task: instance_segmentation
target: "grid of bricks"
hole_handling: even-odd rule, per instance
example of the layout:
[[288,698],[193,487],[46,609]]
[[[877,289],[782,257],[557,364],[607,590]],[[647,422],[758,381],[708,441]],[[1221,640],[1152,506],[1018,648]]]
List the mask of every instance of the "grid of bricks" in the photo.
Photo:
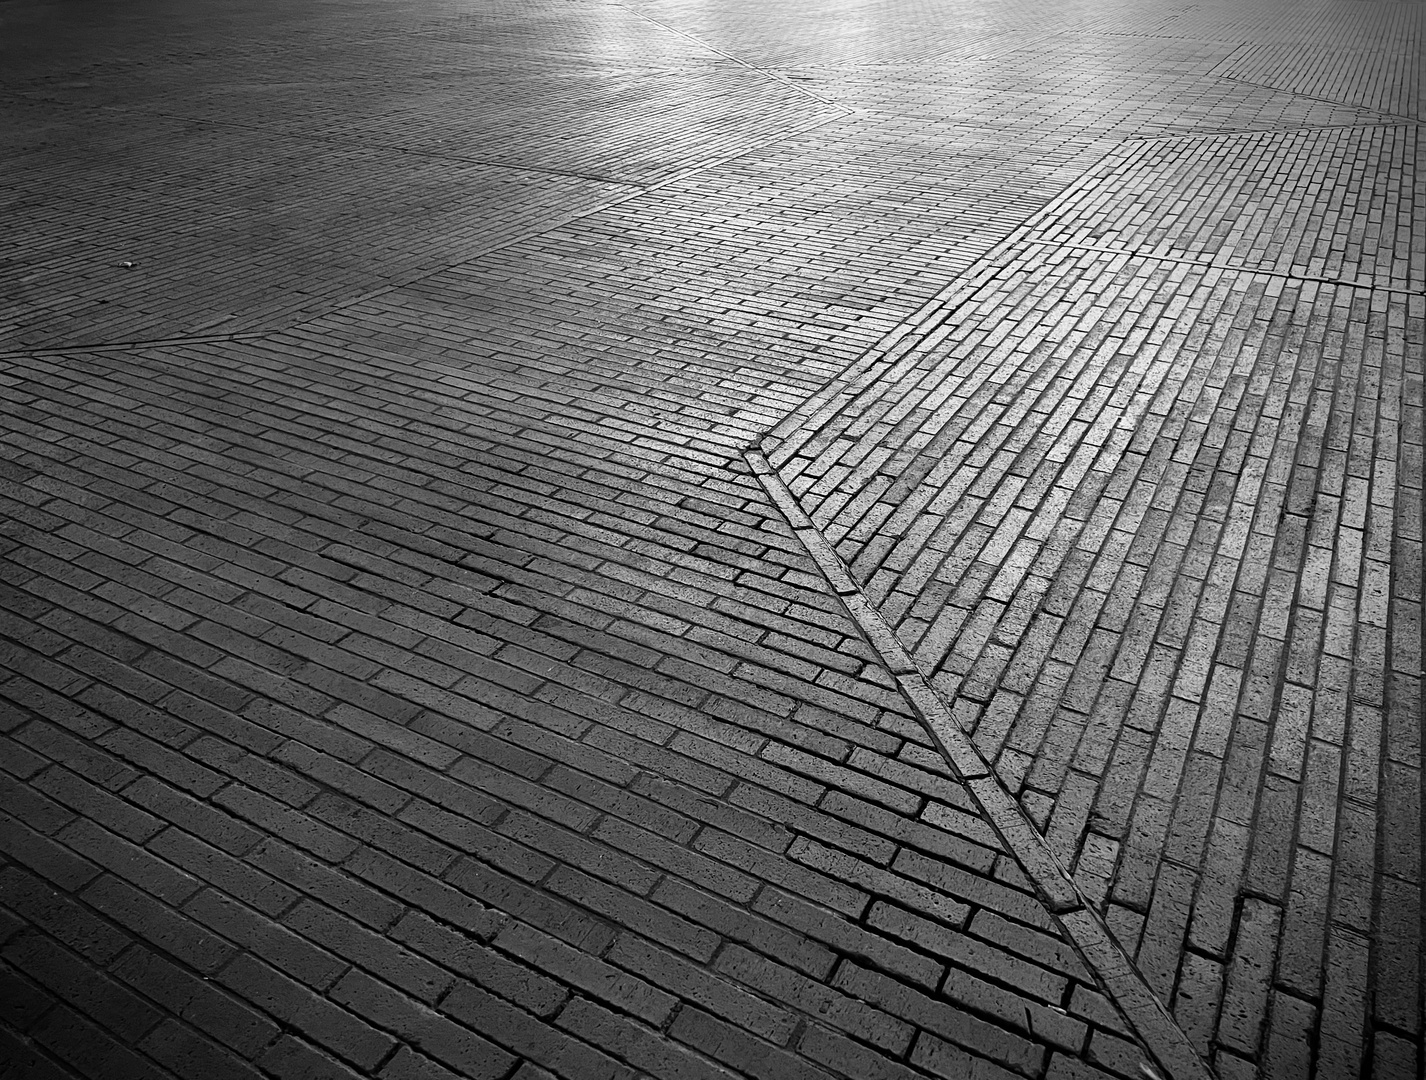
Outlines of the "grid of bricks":
[[538,1080],[557,1077],[1140,1080],[1148,1060],[1126,1018],[1071,946],[740,455],[771,430],[773,460],[1111,925],[1180,1025],[1222,1076],[1414,1076],[1421,1065],[1420,852],[1422,182],[1408,50],[1420,41],[1419,5],[1329,0],[1300,5],[841,3],[368,3],[337,14],[316,4],[254,5],[210,17],[137,6],[47,43],[43,5],[15,8],[0,103],[15,132],[0,171],[11,216],[0,378],[0,1075]]

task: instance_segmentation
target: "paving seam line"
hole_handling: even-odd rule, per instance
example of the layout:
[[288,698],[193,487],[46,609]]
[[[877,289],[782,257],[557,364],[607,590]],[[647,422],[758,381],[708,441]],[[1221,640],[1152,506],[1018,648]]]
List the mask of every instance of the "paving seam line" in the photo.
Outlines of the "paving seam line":
[[1296,132],[1364,129],[1384,127],[1418,127],[1424,125],[1426,121],[1385,119],[1378,121],[1366,121],[1355,123],[1321,124],[1292,124],[1270,127],[1227,129],[1217,131],[1186,134],[1175,133],[1154,135],[1127,136],[1123,143],[1139,143],[1217,138],[1235,136],[1289,134]]
[[353,297],[335,301],[313,314],[307,314],[285,325],[264,330],[253,336],[265,337],[295,332],[316,320],[332,316],[462,266],[468,266],[490,255],[623,204],[643,198],[665,187],[837,121],[841,116],[824,116],[788,131],[774,134],[734,151],[698,161],[637,189],[617,195],[587,208],[568,213],[549,223],[533,227],[512,237],[497,242],[455,262],[416,272]]
[[742,452],[748,466],[818,567],[864,637],[890,671],[903,697],[909,702],[944,759],[966,785],[982,813],[1034,887],[1040,899],[1168,1080],[1217,1080],[1214,1074],[1114,937],[1105,922],[953,716],[952,709],[911,658],[875,606],[871,604],[828,539],[817,528],[760,449],[753,447]]
[[1422,118],[1352,102],[1316,95],[1306,94],[1267,83],[1263,83],[1235,76],[1210,72],[1204,77],[1232,82],[1331,106],[1335,108],[1354,109],[1374,113],[1384,118],[1388,118],[1396,124],[1418,125],[1424,122]]
[[988,282],[998,277],[1012,263],[1017,249],[1034,241],[1034,231],[1097,179],[1096,171],[1130,140],[1119,139],[1076,177],[987,249],[965,272],[944,286],[868,348],[822,388],[784,416],[758,443],[770,455],[772,447],[800,428],[815,433],[840,409],[841,404],[860,393],[883,369],[896,363],[898,346],[910,339],[908,346],[929,335]]
[[103,342],[88,344],[81,343],[61,346],[39,346],[27,349],[12,349],[0,351],[0,360],[18,359],[28,357],[52,356],[78,352],[124,352],[155,348],[181,347],[191,345],[236,342],[263,338],[274,331],[245,331],[228,334],[197,335],[125,342]]
[[[94,351],[121,351],[261,339],[293,332],[321,318],[326,318],[457,267],[469,265],[502,250],[622,204],[644,197],[664,187],[834,122],[842,117],[823,117],[788,131],[771,135],[743,148],[696,162],[648,184],[599,202],[594,206],[566,214],[551,222],[495,243],[455,262],[430,270],[421,270],[353,297],[336,300],[314,313],[302,314],[294,321],[261,329],[227,334],[186,336],[122,343],[81,344],[58,346],[50,345],[0,351],[0,360],[23,357]],[[152,113],[192,122],[212,123],[287,137],[285,132],[270,132],[267,128],[222,120],[188,117],[182,114]],[[635,186],[622,181],[600,180],[606,183]],[[590,181],[595,178],[561,174]],[[519,170],[520,166],[492,165]],[[386,150],[400,152],[400,148],[379,147]]]
[[[489,168],[556,176],[637,189],[642,192],[654,186],[642,182],[540,166],[473,157],[458,154],[439,152],[388,143],[375,143],[356,136],[337,136],[286,130],[271,126],[149,108],[103,105],[97,107],[100,111],[177,120],[187,124],[203,124],[235,128],[239,130],[306,143],[317,143],[349,149],[402,154]],[[68,105],[72,103],[55,99],[51,104]]]
[[1231,273],[1280,278],[1284,280],[1306,282],[1337,287],[1386,292],[1409,296],[1426,296],[1426,289],[1413,289],[1367,281],[1357,281],[1300,274],[1249,266],[1238,266],[1191,258],[1130,249],[1052,240],[1037,240],[1032,238],[1024,242],[1025,247],[1042,246],[1101,253],[1114,256],[1126,256],[1145,261],[1169,262]]
[[856,115],[858,110],[798,85],[795,81],[772,70],[758,65],[716,47],[689,33],[651,16],[626,4],[618,4],[624,9],[653,25],[687,40],[746,69],[757,73],[817,102],[837,109],[846,115]]

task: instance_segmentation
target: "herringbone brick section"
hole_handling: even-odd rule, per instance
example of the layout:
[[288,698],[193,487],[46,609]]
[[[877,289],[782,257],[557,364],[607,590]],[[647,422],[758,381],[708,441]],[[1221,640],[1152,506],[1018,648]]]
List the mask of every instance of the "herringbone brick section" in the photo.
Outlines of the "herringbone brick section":
[[[1383,0],[1169,2],[671,0],[117,6],[61,26],[53,4],[11,0],[0,20],[6,231],[0,274],[0,1076],[435,1080],[641,1078],[1088,1080],[1417,1077],[1422,1067],[1421,858],[1422,372],[1426,290],[1419,73],[1423,6]],[[921,719],[930,707],[959,726],[996,775],[963,778]],[[1045,886],[1062,868],[1091,912]],[[760,447],[790,496],[745,463]]]

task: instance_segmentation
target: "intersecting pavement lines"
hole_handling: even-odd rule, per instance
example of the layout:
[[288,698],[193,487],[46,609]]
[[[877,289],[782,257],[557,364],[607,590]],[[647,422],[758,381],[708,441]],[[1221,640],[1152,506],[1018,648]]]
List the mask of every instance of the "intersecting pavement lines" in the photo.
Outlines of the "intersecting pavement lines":
[[[480,111],[448,92],[458,71],[491,90],[522,78],[575,110],[492,100],[512,162],[536,170],[626,168],[629,183],[670,174],[665,148],[598,136],[579,116],[609,117],[610,96],[580,80],[592,68],[629,114],[669,97],[672,70],[704,88],[747,87],[717,103],[688,151],[747,147],[726,107],[751,102],[772,143],[789,135],[821,174],[794,194],[775,146],[718,174],[729,190],[679,181],[648,195],[644,222],[579,183],[568,190],[579,229],[518,209],[500,251],[428,249],[421,281],[358,302],[370,281],[328,302],[350,307],[257,342],[7,360],[7,422],[5,647],[27,649],[9,682],[5,798],[30,825],[23,853],[61,892],[10,863],[1,870],[11,1023],[91,1076],[117,1063],[194,1075],[346,1073],[311,1042],[384,1077],[509,1074],[527,1077],[629,1074],[602,1051],[651,1073],[809,1075],[812,1062],[853,1076],[978,1075],[1138,1076],[1138,1055],[995,843],[732,450],[851,361],[1112,145],[1104,139],[1311,124],[1381,123],[1382,114],[1210,74],[1239,45],[1356,29],[1359,45],[1407,5],[1141,5],[1093,6],[847,5],[792,17],[768,5],[645,4],[640,10],[734,55],[742,64],[612,5],[510,3],[476,13],[349,4],[357,33],[295,6],[241,44],[141,30],[93,68],[23,87],[44,139],[65,141],[81,108],[135,127],[195,103],[207,130],[237,106],[269,125],[262,134],[318,146],[332,128],[401,173]],[[1151,770],[1143,797],[1094,806],[1076,746],[1052,746],[1025,802],[1068,856],[1094,812],[1077,864],[1189,1031],[1219,1039],[1218,1067],[1234,1076],[1255,1056],[1272,1076],[1354,1073],[1367,1014],[1378,1073],[1412,1075],[1419,1056],[1419,872],[1409,831],[1420,765],[1408,718],[1419,712],[1420,318],[1417,302],[1205,269],[1071,251],[1065,258],[1186,283],[1180,296],[1314,313],[1331,347],[1370,343],[1358,411],[1343,403],[1315,503],[1302,465],[1281,502],[1317,530],[1338,524],[1348,569],[1280,615],[1292,581],[1320,583],[1321,531],[1296,572],[1290,541],[1232,626],[1252,686],[1221,750],[1192,744],[1192,768],[1227,776],[1202,866],[1230,874],[1257,791],[1239,781],[1267,756],[1263,842],[1244,852],[1253,887],[1207,877],[1188,927],[1173,901],[1193,888],[1195,819],[1161,866],[1143,846],[1172,777],[1181,724],[1149,751],[1124,724],[1114,767]],[[1074,573],[1102,594],[1152,560],[1066,544],[1050,674],[1081,674],[1073,637],[1110,628],[1070,602]],[[1178,544],[1199,476],[1156,442],[1131,483],[1186,501],[1144,510]],[[831,177],[865,171],[843,205],[862,225],[853,239],[798,227],[798,206],[836,207]],[[1000,712],[978,732],[1018,776],[1036,727]],[[1122,619],[1163,613],[1155,648],[1179,652],[1177,595],[1157,582]],[[917,169],[945,160],[977,176],[976,205],[912,184]],[[1080,490],[1063,527],[1085,542],[1119,509]],[[567,128],[569,152],[519,155],[522,121]],[[778,78],[868,110],[816,145],[827,110]],[[1265,733],[1261,677],[1283,653],[1282,708]],[[1202,426],[1205,462],[1224,424],[1179,410],[1185,453]],[[313,85],[339,87],[344,67],[356,114],[328,95],[312,116]],[[1047,684],[1062,731],[1090,715]],[[807,270],[758,253],[788,232]],[[861,70],[817,68],[851,58],[900,83],[887,95]],[[132,76],[143,50],[187,72]],[[267,110],[241,71],[259,71],[283,105]],[[1337,651],[1304,668],[1304,642],[1319,631]],[[914,317],[883,341],[921,350]],[[272,329],[312,314],[307,308],[241,324]],[[198,288],[175,298],[168,319],[208,300]],[[871,161],[920,139],[882,178]],[[1204,345],[1236,342],[1239,328],[1215,324]],[[895,215],[905,198],[944,229]],[[898,232],[916,238],[906,259],[887,260]],[[1265,631],[1242,642],[1260,594]],[[1280,928],[1293,953],[1269,971]],[[700,253],[697,214],[719,238]],[[945,59],[939,82],[912,59]],[[995,289],[995,261],[968,285]],[[661,238],[665,210],[687,222]],[[171,228],[158,202],[142,221]]]
[[[954,53],[972,42],[1039,32],[1025,25],[1044,13],[1043,4],[1019,2],[990,9],[974,3],[910,4],[840,0],[818,5],[815,10],[771,7],[752,0],[738,0],[714,5],[682,0],[640,0],[630,6],[652,18],[671,24],[716,48],[768,69],[809,65],[874,64],[929,60]],[[1061,9],[1056,19],[1073,18]]]
[[[420,271],[433,261],[460,261],[628,193],[629,188],[577,178],[537,175],[447,159],[405,155],[353,146],[315,145],[256,132],[120,114],[107,116],[102,126],[86,125],[61,154],[52,148],[10,155],[5,163],[4,213],[24,226],[13,231],[0,267],[15,285],[1,314],[0,341],[7,348],[151,339],[219,329],[230,332],[292,321]],[[155,207],[178,217],[175,227],[155,230]]]
[[1199,0],[1187,4],[1171,0],[1129,0],[1105,12],[1096,11],[1076,25],[1075,30],[1129,36],[1172,37],[1244,43],[1316,43],[1325,39],[1351,45],[1376,43],[1386,52],[1411,47],[1411,33],[1423,23],[1420,8],[1412,3],[1341,3],[1334,0],[1266,0],[1246,6],[1229,0]]
[[1280,42],[1248,44],[1218,68],[1215,74],[1267,86],[1288,88],[1305,96],[1359,105],[1402,116],[1422,118],[1421,82],[1422,30],[1419,18],[1409,32],[1416,47],[1385,51],[1368,42],[1345,47],[1341,42],[1286,43]]
[[1414,125],[1381,125],[1205,136],[1123,144],[1091,169],[1034,237],[1063,244],[1089,244],[1147,255],[1205,259],[1216,265],[1267,270],[1291,276],[1328,278],[1419,292],[1426,288],[1426,256],[1412,234],[1426,196],[1419,128]]
[[[642,438],[636,426],[552,396],[525,376],[532,359],[410,333],[389,353],[357,319],[347,333],[114,356],[83,353],[7,364],[7,605],[7,759],[27,785],[6,784],[12,856],[79,899],[77,904],[15,865],[4,871],[7,902],[38,925],[10,939],[4,954],[37,1019],[55,992],[108,1003],[88,1010],[110,1035],[61,1008],[29,1034],[82,1069],[86,1054],[131,1062],[114,1037],[179,1071],[202,1056],[240,1075],[243,1067],[199,1031],[281,1073],[328,1050],[359,1069],[431,1055],[468,1076],[505,1075],[517,1054],[571,1077],[623,1074],[590,1043],[646,1071],[723,1075],[696,1051],[761,1076],[898,1073],[886,1055],[940,1074],[1062,1071],[1064,1056],[1136,1061],[1116,1018],[920,733],[749,478],[708,483],[709,454]],[[165,1021],[135,990],[182,1014]]]
[[[772,448],[771,459],[915,657],[975,728],[976,740],[1086,888],[1104,898],[1110,922],[1194,1038],[1258,1056],[1279,934],[1286,924],[1273,994],[1357,1004],[1336,1012],[1321,1067],[1347,1071],[1365,1014],[1387,1040],[1419,1030],[1419,792],[1419,488],[1421,299],[1025,242],[950,301],[941,327],[842,398],[839,411]],[[1325,958],[1337,946],[1371,954],[1378,994]],[[1392,892],[1400,918],[1389,926],[1368,924],[1359,892]],[[1345,762],[1357,785],[1337,824],[1334,767]],[[1240,893],[1259,897],[1259,923],[1232,921]],[[1331,909],[1305,879],[1326,872],[1338,906]],[[1323,966],[1345,982],[1323,990]]]
[[[45,90],[46,80],[30,80],[40,100],[22,95],[12,114],[22,119],[4,166],[7,212],[20,224],[6,243],[5,274],[14,282],[2,327],[5,346],[53,346],[176,337],[220,327],[226,332],[288,324],[429,268],[467,261],[514,237],[553,226],[670,175],[805,129],[839,113],[759,73],[727,62],[630,12],[615,10],[616,19],[569,19],[547,44],[582,40],[587,55],[530,56],[491,65],[493,15],[443,35],[409,34],[320,49],[242,50],[167,66],[157,75],[128,68],[76,87]],[[178,228],[157,226],[177,214]]]
[[985,134],[987,140],[998,133],[1007,148],[1034,143],[1044,153],[1067,155],[1107,139],[1384,122],[1391,119],[1371,109],[1308,99],[1289,92],[1206,75],[1232,46],[1156,41],[1147,45],[1134,40],[1065,32],[987,57],[950,63],[784,68],[785,73],[833,99],[880,117],[927,118]]

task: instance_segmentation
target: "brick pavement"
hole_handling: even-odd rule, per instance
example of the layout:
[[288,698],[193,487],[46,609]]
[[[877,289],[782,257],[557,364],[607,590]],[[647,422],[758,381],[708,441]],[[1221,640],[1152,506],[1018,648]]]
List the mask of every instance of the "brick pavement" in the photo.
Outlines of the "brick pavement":
[[[1068,1078],[1169,1076],[1418,1077],[1422,1055],[1420,681],[1423,278],[1419,4],[1360,0],[1236,3],[750,3],[235,4],[214,11],[139,4],[55,32],[55,6],[14,0],[0,16],[8,231],[0,341],[0,793],[0,1042],[2,1077],[603,1077]],[[929,708],[971,737],[956,770],[921,719]],[[748,448],[765,450],[775,475],[754,475]]]

